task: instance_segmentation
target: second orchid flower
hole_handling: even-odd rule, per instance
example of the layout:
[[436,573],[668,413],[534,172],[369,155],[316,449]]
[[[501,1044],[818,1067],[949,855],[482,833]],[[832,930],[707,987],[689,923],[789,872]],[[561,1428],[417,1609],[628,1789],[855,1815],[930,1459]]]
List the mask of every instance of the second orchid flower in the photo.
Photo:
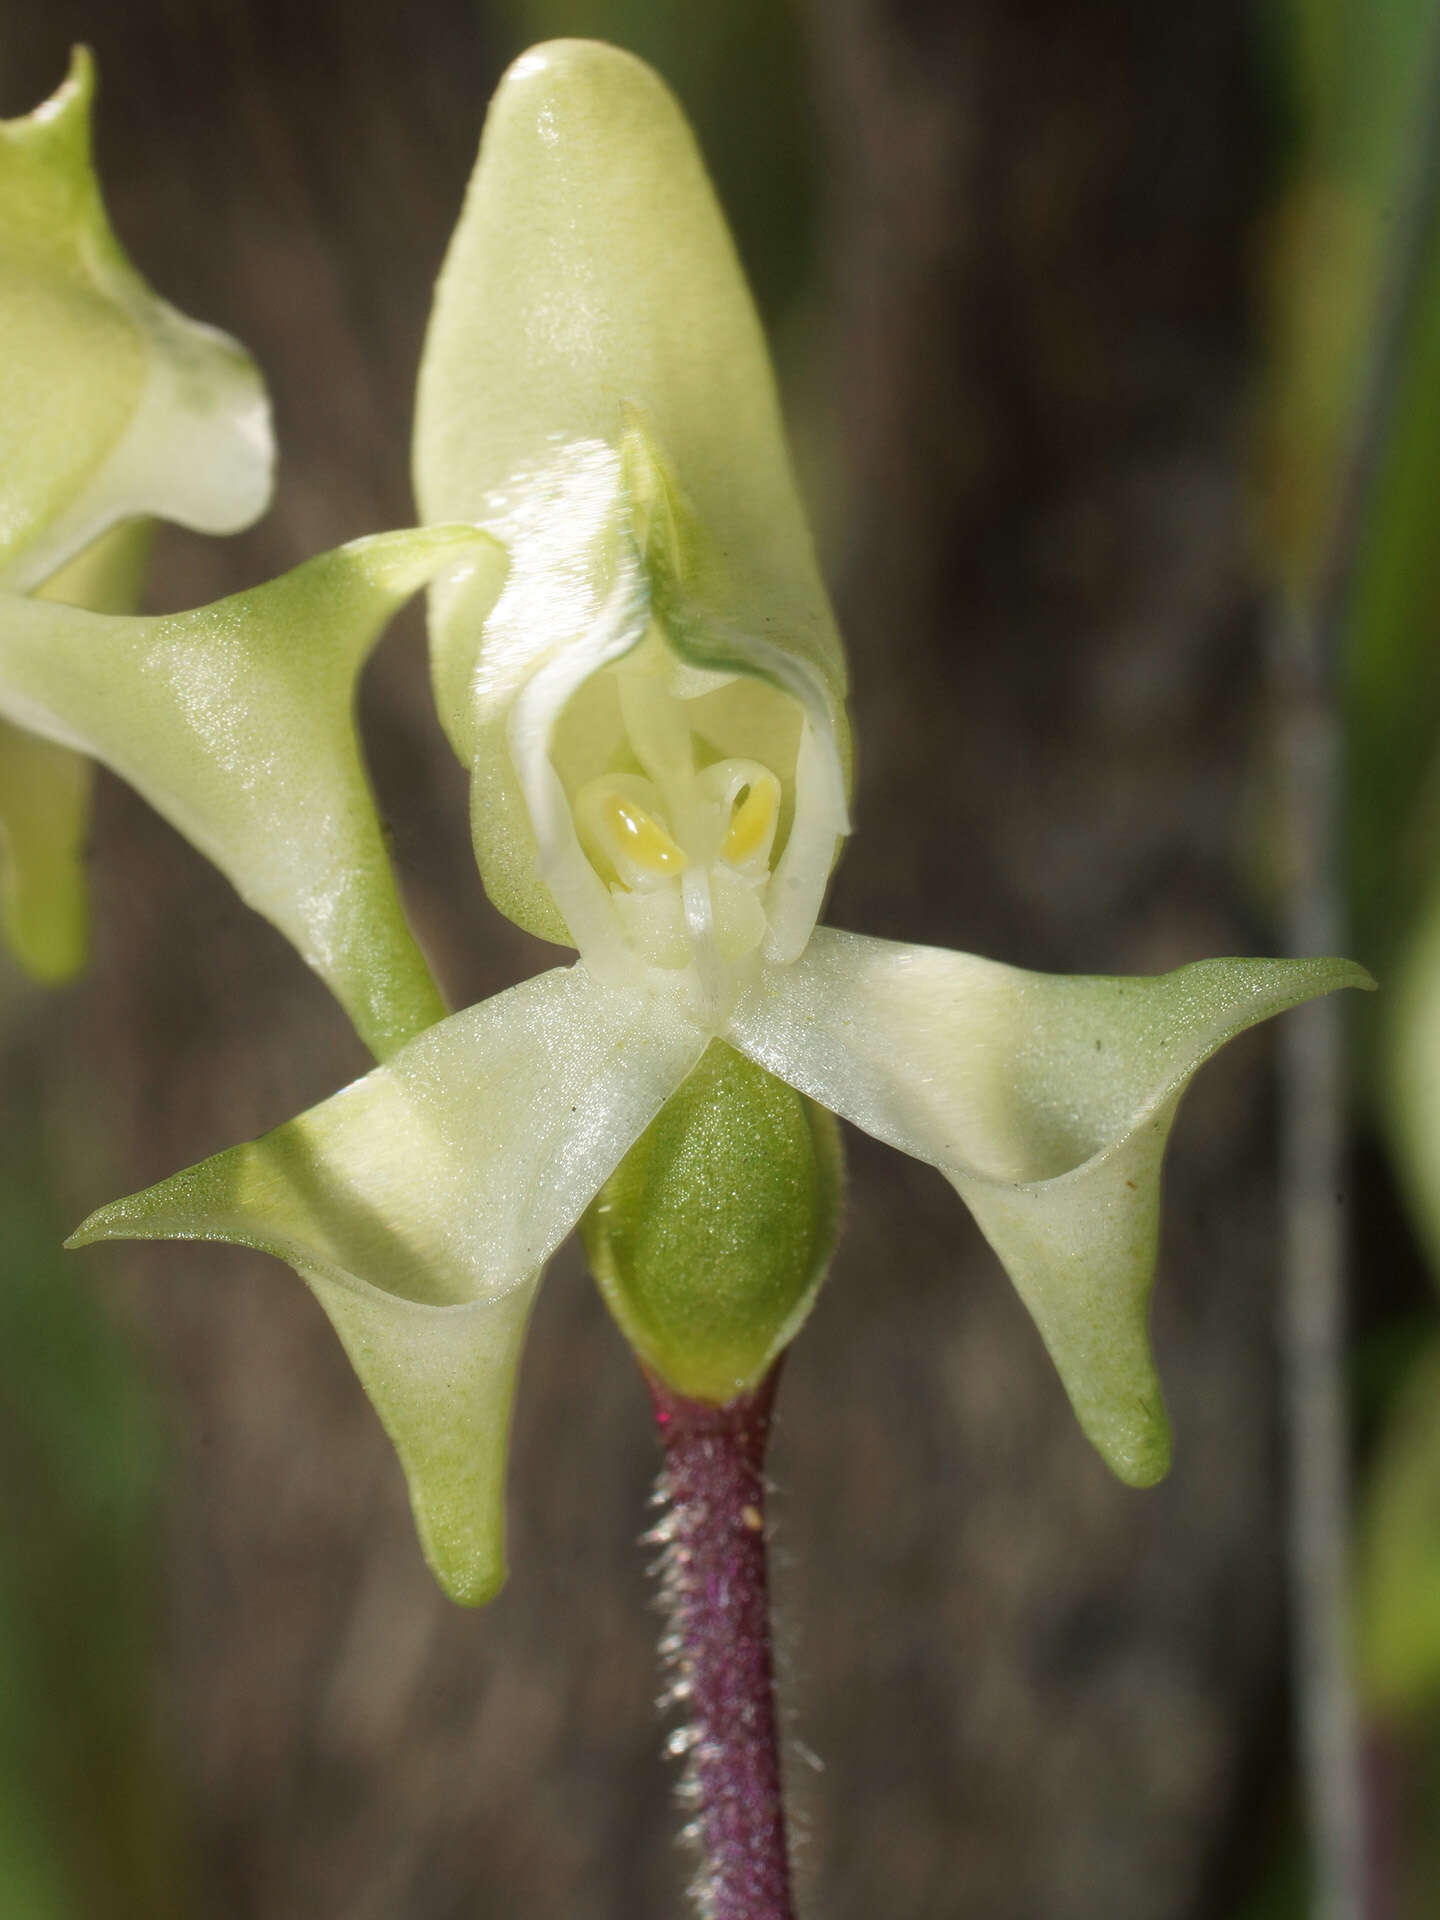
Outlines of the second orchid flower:
[[[429,1562],[454,1599],[484,1601],[503,1579],[503,1470],[511,1393],[530,1305],[549,1254],[583,1218],[597,1276],[645,1366],[684,1394],[721,1403],[754,1387],[798,1328],[823,1274],[838,1213],[834,1113],[941,1169],[973,1212],[1032,1314],[1088,1436],[1124,1480],[1146,1485],[1166,1470],[1170,1438],[1147,1339],[1163,1146],[1189,1077],[1223,1041],[1268,1015],[1368,976],[1344,960],[1208,960],[1156,979],[1065,979],[817,927],[832,864],[849,828],[845,665],[792,475],[761,330],[692,137],[669,93],[641,62],[590,42],[557,42],[518,61],[492,104],[478,167],[439,287],[420,382],[415,464],[421,511],[439,530],[333,556],[270,588],[178,623],[110,624],[35,608],[0,663],[52,725],[119,764],[226,866],[336,988],[385,1064],[294,1121],[93,1215],[74,1238],[222,1238],[289,1261],[328,1312],[402,1458]],[[344,712],[355,660],[390,594],[433,579],[435,695],[450,739],[470,772],[475,850],[490,898],[523,927],[578,950],[578,960],[444,1019],[396,908]],[[102,640],[112,650],[113,700],[86,709],[75,663]],[[295,864],[295,840],[326,821],[324,858]],[[104,727],[145,731],[143,756]],[[349,862],[369,880],[345,895],[338,878]]]

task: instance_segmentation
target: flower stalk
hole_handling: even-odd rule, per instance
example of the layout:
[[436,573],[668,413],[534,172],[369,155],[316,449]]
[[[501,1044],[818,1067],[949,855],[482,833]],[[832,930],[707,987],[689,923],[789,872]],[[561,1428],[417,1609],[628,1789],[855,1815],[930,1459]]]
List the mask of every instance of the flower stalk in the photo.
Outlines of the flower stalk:
[[721,1407],[685,1398],[647,1374],[665,1461],[657,1490],[665,1511],[649,1539],[662,1547],[658,1565],[666,1631],[660,1644],[668,1678],[665,1701],[680,1707],[685,1718],[668,1742],[669,1751],[686,1764],[679,1795],[695,1812],[687,1834],[698,1844],[702,1862],[692,1889],[703,1920],[793,1920],[777,1736],[766,1549],[764,1466],[779,1365],[757,1389]]

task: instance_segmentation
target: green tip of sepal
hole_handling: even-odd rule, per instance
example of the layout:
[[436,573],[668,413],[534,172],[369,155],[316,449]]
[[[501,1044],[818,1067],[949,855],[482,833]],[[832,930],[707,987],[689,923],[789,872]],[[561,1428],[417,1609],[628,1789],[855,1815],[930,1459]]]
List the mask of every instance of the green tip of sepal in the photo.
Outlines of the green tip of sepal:
[[685,1397],[723,1405],[756,1386],[798,1331],[823,1280],[838,1228],[843,1173],[838,1133],[831,1115],[717,1040],[621,1163],[582,1220],[581,1232],[591,1269],[620,1328],[645,1366]]
[[1150,1376],[1149,1391],[1137,1391],[1128,1406],[1111,1403],[1102,1409],[1076,1409],[1083,1431],[1112,1473],[1125,1485],[1141,1491],[1156,1485],[1171,1471],[1173,1439],[1171,1426],[1153,1365],[1146,1365]]
[[504,1478],[516,1371],[534,1291],[525,1284],[493,1301],[435,1306],[297,1268],[326,1312],[402,1463],[422,1552],[439,1586],[454,1603],[469,1607],[483,1606],[499,1592],[506,1579]]

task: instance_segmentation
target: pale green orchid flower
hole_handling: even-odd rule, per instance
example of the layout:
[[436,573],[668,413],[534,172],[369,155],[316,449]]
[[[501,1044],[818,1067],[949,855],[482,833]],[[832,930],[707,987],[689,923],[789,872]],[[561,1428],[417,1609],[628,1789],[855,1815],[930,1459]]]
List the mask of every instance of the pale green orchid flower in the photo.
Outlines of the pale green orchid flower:
[[1224,1040],[1277,1011],[1367,976],[1343,960],[1211,960],[1156,979],[1052,979],[972,957],[816,929],[830,870],[848,823],[843,659],[788,461],[761,331],[689,129],[652,72],[614,49],[564,41],[524,56],[502,83],[439,289],[420,382],[415,465],[422,512],[488,533],[432,590],[436,698],[450,738],[472,772],[474,845],[491,899],[524,927],[579,948],[579,959],[424,1030],[376,1070],[284,1127],[94,1214],[74,1239],[200,1237],[258,1246],[290,1262],[320,1298],[401,1455],[430,1565],[456,1600],[481,1602],[504,1578],[502,1480],[510,1398],[526,1320],[545,1261],[582,1217],[606,1294],[645,1364],[682,1392],[720,1402],[757,1385],[805,1314],[828,1252],[838,1176],[825,1108],[941,1169],[970,1207],[1031,1311],[1088,1435],[1122,1479],[1146,1485],[1166,1470],[1169,1434],[1147,1338],[1162,1149],[1191,1074]]
[[[237,531],[263,512],[271,489],[272,446],[267,401],[258,372],[242,348],[224,333],[185,318],[153,293],[128,261],[109,225],[91,158],[92,60],[79,48],[64,85],[34,112],[0,127],[0,592],[39,594],[118,613],[138,602],[148,516],[161,517],[209,534]],[[0,924],[17,959],[42,981],[66,979],[83,963],[89,922],[82,851],[88,822],[90,768],[67,749],[0,723]]]

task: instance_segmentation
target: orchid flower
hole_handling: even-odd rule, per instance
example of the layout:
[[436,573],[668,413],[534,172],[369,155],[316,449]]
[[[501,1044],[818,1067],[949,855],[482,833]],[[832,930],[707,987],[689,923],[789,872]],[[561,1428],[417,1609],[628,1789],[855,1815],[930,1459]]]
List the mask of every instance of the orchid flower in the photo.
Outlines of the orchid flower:
[[[1165,1472],[1170,1438],[1147,1335],[1163,1149],[1182,1091],[1223,1041],[1273,1013],[1368,976],[1344,960],[1208,960],[1159,978],[1051,978],[978,958],[817,927],[833,863],[849,827],[845,664],[787,455],[761,328],[691,135],[669,93],[644,65],[608,47],[559,41],[512,66],[491,108],[478,165],[439,285],[420,379],[415,472],[423,516],[479,529],[430,565],[434,686],[446,732],[472,777],[474,849],[490,899],[523,928],[578,950],[578,958],[413,1034],[376,1069],[290,1123],[93,1214],[71,1244],[118,1238],[206,1238],[258,1247],[292,1264],[330,1317],[402,1458],[426,1555],[447,1593],[468,1604],[488,1599],[504,1577],[502,1482],[511,1393],[532,1299],[549,1255],[580,1221],[606,1297],[646,1368],[680,1392],[721,1404],[757,1386],[802,1321],[823,1273],[838,1210],[834,1114],[942,1170],[975,1216],[1034,1318],[1086,1433],[1122,1480],[1144,1486]],[[296,767],[282,768],[255,831],[279,845],[307,828]],[[258,721],[223,771],[243,785],[267,752]]]
[[[108,223],[90,152],[95,71],[88,52],[77,48],[65,84],[31,115],[0,123],[0,429],[0,588],[122,613],[138,601],[149,515],[212,534],[236,531],[260,515],[269,499],[272,452],[267,402],[256,367],[234,339],[182,316],[153,293],[130,264]],[[8,943],[27,970],[44,981],[66,978],[82,964],[88,937],[83,848],[88,823],[90,768],[69,749],[37,735],[0,692],[0,919]]]

